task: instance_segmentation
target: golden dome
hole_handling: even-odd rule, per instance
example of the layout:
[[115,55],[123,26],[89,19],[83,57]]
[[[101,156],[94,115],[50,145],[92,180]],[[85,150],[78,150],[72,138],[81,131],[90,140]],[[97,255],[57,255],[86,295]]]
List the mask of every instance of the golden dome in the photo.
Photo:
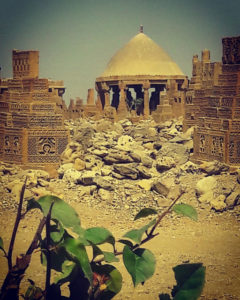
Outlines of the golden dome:
[[112,57],[107,66],[107,67],[100,77],[120,76],[139,75],[151,75],[155,76],[158,75],[173,76],[180,75],[184,75],[180,68],[178,66],[169,56],[165,51],[144,33],[140,32],[135,36],[122,48]]

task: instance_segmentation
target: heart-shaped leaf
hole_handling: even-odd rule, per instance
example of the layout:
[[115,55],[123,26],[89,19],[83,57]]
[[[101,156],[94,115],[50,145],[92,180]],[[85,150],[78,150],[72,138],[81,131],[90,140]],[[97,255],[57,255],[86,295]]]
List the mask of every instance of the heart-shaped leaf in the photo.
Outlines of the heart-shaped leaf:
[[202,292],[204,286],[205,280],[205,267],[203,267],[201,263],[197,263],[199,264],[185,264],[179,265],[173,268],[173,269],[177,283],[177,285],[173,288],[172,295],[174,300],[189,300],[187,299],[195,300],[199,298]]
[[141,240],[142,240],[142,236],[146,230],[147,230],[151,227],[156,223],[156,219],[153,220],[146,225],[142,227],[139,229],[134,229],[127,232],[124,236],[125,237],[129,238],[134,241],[138,244],[140,244]]
[[71,238],[67,238],[64,242],[64,245],[66,249],[66,251],[78,261],[84,273],[86,278],[88,278],[89,281],[92,281],[92,272],[88,257],[86,250],[84,246],[79,240]]
[[119,259],[113,254],[115,253],[109,252],[104,251],[102,252],[104,256],[104,260],[109,263],[114,262],[119,262]]
[[180,204],[175,204],[173,207],[173,211],[177,213],[190,218],[195,221],[199,220],[198,219],[198,215],[196,209],[190,205],[182,203]]
[[84,235],[86,239],[87,240],[93,244],[97,245],[102,244],[108,242],[112,244],[113,243],[115,243],[115,240],[111,232],[108,230],[102,227],[95,227],[87,229],[86,228]]
[[150,215],[158,214],[156,213],[158,212],[154,209],[150,208],[145,208],[143,209],[139,212],[138,213],[135,217],[134,220],[135,220],[146,217]]
[[125,246],[123,252],[123,258],[124,264],[126,268],[130,275],[131,275],[134,286],[142,282],[144,282],[148,279],[154,274],[156,263],[155,257],[154,256],[150,250],[139,248],[133,251],[127,246]]

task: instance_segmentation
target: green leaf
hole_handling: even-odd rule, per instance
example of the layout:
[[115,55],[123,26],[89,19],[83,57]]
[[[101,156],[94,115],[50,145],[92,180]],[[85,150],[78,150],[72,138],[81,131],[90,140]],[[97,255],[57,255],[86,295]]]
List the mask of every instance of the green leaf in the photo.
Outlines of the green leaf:
[[86,250],[84,246],[79,240],[71,238],[67,238],[64,242],[65,247],[68,253],[74,257],[79,263],[86,278],[91,282],[92,280],[92,272],[88,257]]
[[[106,276],[110,278],[106,281],[107,289],[107,290],[103,292],[102,296],[99,298],[104,300],[106,299],[110,299],[120,291],[122,286],[122,276],[120,272],[113,266],[108,264],[104,264],[106,265],[94,265],[92,270],[98,274]],[[110,294],[110,297],[108,292],[112,292],[114,294]]]
[[109,272],[110,279],[106,282],[108,289],[109,290],[117,294],[119,292],[120,292],[122,285],[122,276],[120,272],[115,268],[114,267],[110,273]]
[[100,255],[103,255],[103,253],[101,249],[95,245],[92,245],[93,253],[93,261],[94,259],[95,258]]
[[40,206],[41,206],[41,210],[46,217],[48,213],[52,202],[54,202],[54,204],[52,208],[51,218],[53,219],[57,219],[61,223],[64,228],[69,228],[73,230],[74,232],[75,226],[77,229],[80,225],[80,221],[79,217],[76,212],[71,206],[61,199],[55,196],[49,195],[41,197],[37,201]]
[[112,233],[106,229],[102,227],[94,227],[85,230],[85,238],[93,244],[97,245],[102,244],[107,242],[111,243],[111,244],[115,242],[115,240],[113,237]]
[[146,225],[139,229],[134,229],[127,232],[123,237],[125,237],[129,238],[134,241],[138,244],[140,244],[141,240],[142,240],[142,236],[146,230],[147,230],[151,227],[156,223],[156,219],[153,220]]
[[104,251],[102,252],[104,256],[104,260],[109,263],[114,262],[119,262],[119,259],[113,254],[115,253],[109,252]]
[[133,243],[130,241],[124,239],[121,239],[117,241],[119,242],[130,247],[131,249],[133,247]]
[[135,220],[146,217],[150,215],[157,214],[157,211],[155,209],[149,208],[145,208],[143,209],[139,212],[138,213],[135,217],[134,220]]
[[199,298],[202,292],[204,286],[205,280],[205,267],[203,267],[201,263],[196,263],[198,264],[185,264],[179,265],[173,268],[173,269],[177,283],[177,285],[173,288],[172,295],[174,300],[195,300]]
[[27,203],[27,211],[29,211],[33,209],[36,209],[37,208],[41,210],[41,205],[33,198],[32,198],[28,200]]
[[195,221],[199,220],[198,219],[198,215],[197,212],[194,207],[191,207],[193,206],[186,204],[183,203],[179,204],[175,204],[173,207],[173,211],[177,213],[190,218],[194,220]]
[[54,282],[57,284],[57,283],[61,284],[65,282],[64,279],[68,278],[76,264],[73,261],[65,260],[62,265],[61,268],[62,270],[60,275],[55,278]]
[[123,258],[124,264],[126,268],[130,275],[131,275],[134,286],[136,286],[140,283],[144,282],[148,279],[154,274],[156,263],[155,257],[154,256],[150,250],[139,248],[133,251],[127,246],[125,246],[123,252]]
[[50,236],[53,242],[55,243],[59,243],[63,237],[65,231],[64,230],[60,222],[57,221],[59,220],[52,220],[56,223],[55,224],[50,226]]

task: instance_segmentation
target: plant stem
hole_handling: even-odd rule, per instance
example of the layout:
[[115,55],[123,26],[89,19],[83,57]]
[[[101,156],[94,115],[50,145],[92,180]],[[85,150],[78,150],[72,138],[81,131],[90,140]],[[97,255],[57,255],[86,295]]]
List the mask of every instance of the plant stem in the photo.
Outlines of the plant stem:
[[[163,218],[169,213],[171,212],[171,209],[176,203],[184,193],[184,191],[181,191],[181,192],[176,199],[175,198],[169,207],[168,207],[166,211],[165,211],[160,215],[159,215],[157,220],[155,224],[152,228],[149,234],[146,235],[148,236],[139,243],[140,244],[136,244],[130,249],[134,250],[138,248],[142,245],[144,244],[159,234],[160,233],[154,233],[155,230],[160,223]],[[122,255],[123,253],[123,251],[119,251],[118,253],[117,251],[113,254],[116,256]],[[98,263],[101,262],[105,259],[102,258],[94,262]]]
[[54,202],[52,202],[46,219],[46,256],[47,262],[46,279],[45,286],[46,300],[48,300],[49,296],[49,292],[51,275],[51,260],[50,243],[50,227],[51,213]]
[[25,255],[18,256],[16,261],[16,265],[15,265],[9,270],[7,275],[1,288],[0,295],[0,300],[18,300],[19,298],[19,288],[21,281],[24,276],[25,271],[28,267],[31,259],[31,255],[33,252],[38,246],[39,237],[41,236],[41,233],[45,225],[46,221],[46,217],[42,217],[44,218],[41,220],[35,235],[30,246],[29,247]]
[[7,257],[8,262],[8,266],[9,272],[12,268],[12,254],[14,246],[14,242],[15,242],[16,235],[21,218],[21,214],[23,202],[25,189],[26,185],[27,178],[26,178],[22,187],[20,195],[20,199],[18,207],[17,214],[13,230],[10,243],[9,246]]

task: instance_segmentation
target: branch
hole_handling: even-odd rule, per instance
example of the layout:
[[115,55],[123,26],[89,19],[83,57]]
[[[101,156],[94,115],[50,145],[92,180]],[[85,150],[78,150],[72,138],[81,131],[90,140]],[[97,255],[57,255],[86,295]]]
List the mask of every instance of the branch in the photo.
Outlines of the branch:
[[9,246],[7,257],[8,261],[8,266],[9,272],[12,268],[12,254],[14,246],[14,242],[15,242],[16,235],[21,218],[22,204],[23,206],[24,193],[25,191],[27,178],[26,178],[22,187],[20,195],[20,200],[19,202],[17,214],[13,230],[11,240]]
[[[163,218],[169,213],[170,213],[171,209],[185,192],[183,191],[181,191],[181,192],[177,198],[173,200],[173,201],[169,207],[168,207],[166,211],[165,211],[160,215],[159,215],[157,220],[155,224],[152,228],[149,234],[146,233],[147,237],[140,242],[139,244],[136,244],[130,249],[134,250],[138,248],[142,245],[149,241],[153,238],[159,234],[160,233],[154,233],[155,230],[160,223]],[[123,253],[123,251],[115,252],[114,250],[114,255],[117,256],[122,255]],[[102,258],[96,261],[94,262],[98,263],[102,262],[104,259]]]
[[41,234],[42,231],[46,222],[46,217],[42,217],[44,218],[41,220],[35,235],[32,242],[27,251],[26,254],[18,256],[16,260],[16,265],[14,266],[9,270],[7,275],[2,286],[0,294],[0,300],[18,300],[19,298],[19,287],[22,279],[24,275],[25,271],[28,267],[31,259],[31,255],[36,248],[38,248],[38,242],[40,238]]
[[45,291],[46,299],[50,298],[49,297],[50,280],[51,276],[51,260],[50,243],[50,227],[51,213],[54,202],[52,202],[47,216],[46,219],[46,250],[47,267],[46,274]]

